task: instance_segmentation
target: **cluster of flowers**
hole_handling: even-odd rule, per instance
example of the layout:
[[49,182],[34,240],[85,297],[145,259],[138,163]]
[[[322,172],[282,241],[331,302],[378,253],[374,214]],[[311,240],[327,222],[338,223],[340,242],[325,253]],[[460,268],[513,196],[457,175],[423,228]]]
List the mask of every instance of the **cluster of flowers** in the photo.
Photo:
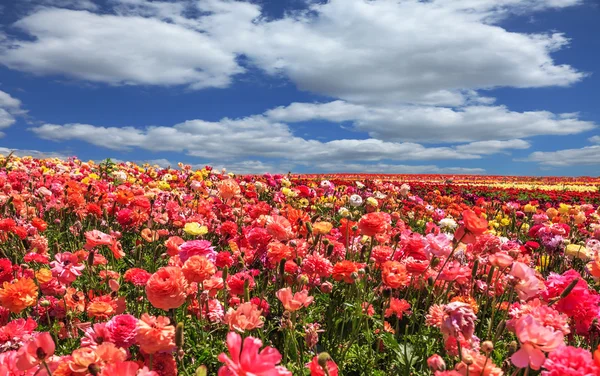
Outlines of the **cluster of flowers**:
[[381,375],[490,376],[527,374],[556,375],[600,375],[600,215],[600,209],[594,203],[470,198],[468,190],[440,190],[437,183],[418,196],[412,185],[394,179],[322,179],[317,176],[266,175],[238,177],[206,167],[200,171],[181,164],[176,170],[137,164],[9,157],[0,159],[0,376],[43,375],[161,376],[166,375]]

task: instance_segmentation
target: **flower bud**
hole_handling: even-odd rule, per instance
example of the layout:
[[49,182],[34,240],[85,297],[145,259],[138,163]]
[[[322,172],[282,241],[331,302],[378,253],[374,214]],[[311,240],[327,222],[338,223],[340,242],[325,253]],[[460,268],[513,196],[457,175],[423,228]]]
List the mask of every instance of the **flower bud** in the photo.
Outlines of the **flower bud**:
[[494,349],[494,346],[492,342],[490,341],[484,341],[481,346],[481,350],[485,353],[487,354],[491,353]]
[[184,339],[184,326],[183,322],[179,322],[177,325],[175,335],[175,343],[177,347],[177,348],[181,349],[183,347]]
[[332,283],[330,282],[323,282],[320,286],[320,291],[324,293],[329,293],[332,291],[333,287]]
[[432,372],[439,371],[444,371],[446,370],[446,366],[445,362],[441,356],[437,354],[434,354],[427,359],[427,364],[429,368]]
[[323,352],[319,354],[317,359],[319,366],[320,366],[324,369],[328,368],[327,367],[327,363],[330,359],[331,361],[331,356],[327,353],[325,352]]

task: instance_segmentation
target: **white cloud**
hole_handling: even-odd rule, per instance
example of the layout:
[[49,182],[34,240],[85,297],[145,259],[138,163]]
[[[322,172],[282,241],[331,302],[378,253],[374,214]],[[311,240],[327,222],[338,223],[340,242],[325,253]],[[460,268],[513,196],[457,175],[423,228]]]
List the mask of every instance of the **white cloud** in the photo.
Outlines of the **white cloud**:
[[538,162],[540,165],[547,166],[560,167],[578,165],[600,165],[600,145],[594,145],[576,149],[566,149],[549,152],[536,151],[530,154],[526,161]]
[[531,144],[526,141],[518,139],[513,139],[511,140],[501,141],[497,140],[483,141],[474,142],[467,144],[463,145],[459,145],[455,148],[459,151],[468,153],[479,154],[485,155],[494,154],[508,150],[513,149],[526,149],[530,148]]
[[[391,0],[331,0],[321,5],[307,0],[309,11],[290,12],[280,19],[265,18],[260,6],[249,2],[220,0],[175,1],[112,0],[112,15],[62,9],[39,9],[14,25],[31,36],[26,39],[9,38],[5,41],[0,60],[9,67],[39,74],[61,74],[86,80],[114,84],[185,85],[195,88],[227,87],[235,75],[245,71],[235,59],[243,55],[253,64],[270,74],[287,76],[302,89],[359,103],[413,103],[457,106],[477,100],[475,90],[501,86],[524,87],[564,86],[580,80],[584,75],[569,65],[556,65],[549,54],[568,44],[568,39],[560,33],[534,34],[510,32],[493,22],[511,13],[529,12],[576,5],[578,0],[466,0],[399,1]],[[63,0],[48,0],[60,5]],[[490,103],[489,97],[479,102]]]
[[[21,108],[22,102],[18,99],[13,97],[9,94],[0,90],[0,129],[8,128],[16,122],[15,116],[22,115],[27,112]],[[0,132],[0,138],[5,134]]]
[[64,9],[44,8],[18,21],[15,26],[32,36],[34,40],[13,40],[0,50],[0,61],[9,67],[38,74],[61,74],[85,80],[115,84],[183,85],[198,89],[208,87],[225,87],[230,84],[232,76],[245,71],[237,64],[235,54],[222,48],[217,41],[206,35],[176,24],[164,22],[158,19],[135,16],[125,17]]
[[56,7],[73,9],[92,10],[97,10],[100,8],[93,1],[89,0],[25,0],[32,4],[46,6],[51,6]]
[[320,163],[314,166],[317,170],[322,171],[341,173],[348,172],[378,173],[399,174],[481,174],[485,173],[485,169],[479,168],[447,167],[440,167],[433,165],[403,165],[379,163],[377,164],[368,164],[352,163],[346,164]]
[[590,137],[588,140],[593,143],[600,143],[600,135],[595,135],[597,136]]
[[30,156],[30,157],[42,159],[45,158],[56,158],[65,159],[69,157],[61,153],[55,152],[46,152],[37,150],[19,149],[10,148],[4,147],[0,147],[0,155],[5,157],[12,153],[12,155],[20,157]]
[[440,107],[422,106],[375,107],[349,103],[341,100],[325,103],[293,103],[288,106],[275,108],[266,112],[266,116],[276,121],[297,122],[312,120],[325,120],[335,122],[352,121],[356,130],[368,132],[370,136],[378,139],[394,141],[398,140],[441,143],[498,140],[509,140],[540,135],[565,135],[574,134],[593,129],[596,125],[592,122],[579,120],[576,114],[556,114],[546,111],[513,112],[504,106],[469,106],[458,109]]
[[323,142],[315,140],[309,140],[295,136],[286,124],[273,122],[261,115],[238,119],[223,119],[218,122],[209,122],[201,120],[191,120],[169,127],[149,127],[142,129],[130,127],[100,127],[87,124],[67,124],[63,125],[47,124],[31,129],[36,135],[44,139],[58,141],[79,140],[110,149],[123,150],[138,148],[154,151],[187,151],[189,155],[203,158],[232,160],[238,158],[280,158],[296,161],[342,161],[349,160],[376,161],[385,159],[394,160],[434,160],[457,159],[478,159],[479,155],[447,147],[427,147],[414,143],[387,142],[375,139],[346,139]]

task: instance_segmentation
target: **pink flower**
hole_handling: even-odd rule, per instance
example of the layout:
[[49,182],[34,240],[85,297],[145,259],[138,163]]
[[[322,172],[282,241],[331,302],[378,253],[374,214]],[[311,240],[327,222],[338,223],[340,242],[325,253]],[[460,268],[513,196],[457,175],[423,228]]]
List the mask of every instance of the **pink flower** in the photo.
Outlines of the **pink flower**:
[[112,236],[108,234],[102,232],[98,230],[93,230],[85,232],[86,243],[83,247],[88,250],[101,245],[111,245],[114,240]]
[[512,266],[510,274],[518,280],[518,282],[515,286],[515,289],[518,295],[521,300],[528,300],[538,295],[544,288],[544,283],[537,278],[533,269],[521,262],[514,262]]
[[307,290],[303,290],[294,294],[292,292],[291,288],[287,288],[283,288],[277,291],[276,294],[277,298],[281,301],[285,309],[291,312],[296,311],[303,307],[307,307],[311,304],[315,297],[308,296],[309,292]]
[[81,275],[81,271],[86,267],[78,261],[79,260],[77,256],[69,252],[65,252],[63,253],[58,253],[54,256],[56,261],[53,261],[49,264],[52,268],[52,273],[61,283],[66,284],[70,284],[75,281],[77,277]]
[[205,257],[209,260],[214,263],[216,260],[216,255],[217,253],[214,249],[210,241],[204,240],[191,240],[184,243],[180,245],[179,250],[179,257],[182,262],[186,261],[192,256],[196,255]]
[[278,350],[268,346],[258,352],[262,345],[262,341],[252,337],[245,338],[242,345],[242,339],[240,335],[234,332],[230,332],[227,336],[227,345],[231,358],[224,353],[221,353],[218,358],[224,365],[219,369],[218,376],[292,376],[292,373],[283,367],[276,365],[281,361],[282,357]]
[[229,325],[230,330],[236,330],[243,333],[245,331],[263,327],[264,323],[261,319],[262,311],[257,306],[250,302],[240,304],[236,310],[230,307],[224,318],[224,322]]
[[535,370],[539,370],[545,359],[544,352],[549,352],[554,350],[564,344],[562,332],[543,326],[538,322],[531,315],[527,314],[518,319],[515,326],[515,331],[518,339],[521,344],[521,348],[511,356],[511,360],[514,365],[520,368],[524,368],[528,366]]
[[543,365],[544,369],[541,374],[543,376],[595,376],[600,374],[600,370],[595,364],[590,352],[584,349],[568,346],[564,346],[550,353]]
[[339,372],[338,366],[333,360],[329,359],[326,362],[324,366],[327,368],[327,373],[325,373],[324,369],[319,363],[319,356],[315,356],[310,363],[306,364],[306,367],[309,368],[311,376],[338,376]]
[[140,366],[136,362],[130,361],[123,361],[105,365],[102,370],[99,376],[160,376],[156,371],[150,371],[145,367],[140,370]]
[[118,346],[126,348],[132,345],[135,341],[138,320],[133,316],[128,314],[116,315],[106,324],[106,328],[110,334],[112,341]]
[[42,332],[32,338],[29,342],[19,349],[17,356],[16,365],[19,370],[24,371],[28,370],[45,361],[54,354],[55,349],[55,345],[51,335],[47,332]]
[[275,215],[276,216],[271,216],[267,219],[266,226],[267,232],[276,239],[280,241],[288,240],[293,236],[292,229],[290,222],[283,216]]
[[441,328],[442,333],[447,336],[458,336],[459,333],[463,335],[467,340],[471,338],[474,332],[475,327],[474,323],[477,318],[469,304],[457,301],[458,302],[452,302],[444,306],[444,317]]

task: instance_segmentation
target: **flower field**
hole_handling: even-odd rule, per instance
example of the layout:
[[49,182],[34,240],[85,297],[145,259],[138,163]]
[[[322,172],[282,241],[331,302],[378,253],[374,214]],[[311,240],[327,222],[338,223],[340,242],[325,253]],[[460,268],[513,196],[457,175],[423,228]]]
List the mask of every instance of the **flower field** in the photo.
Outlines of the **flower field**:
[[99,163],[70,160],[20,158],[0,157],[0,375],[188,376],[375,375],[497,376],[502,375],[600,375],[600,207],[600,179],[473,176],[336,174],[324,175],[236,175],[182,165],[167,169],[130,163]]

